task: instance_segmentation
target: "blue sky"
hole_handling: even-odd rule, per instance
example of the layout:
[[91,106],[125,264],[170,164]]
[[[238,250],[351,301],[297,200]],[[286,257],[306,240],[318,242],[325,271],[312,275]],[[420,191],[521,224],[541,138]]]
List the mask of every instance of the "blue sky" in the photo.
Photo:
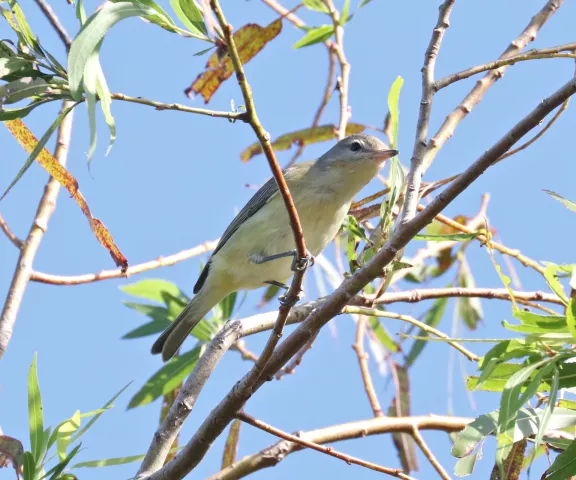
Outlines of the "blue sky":
[[[243,165],[239,152],[255,140],[251,129],[244,124],[118,102],[112,103],[119,136],[108,158],[106,124],[99,118],[99,142],[90,174],[87,169],[88,127],[84,105],[76,110],[69,166],[95,215],[106,224],[132,265],[217,238],[254,191],[244,184],[261,184],[270,176],[265,160],[260,156]],[[130,298],[117,287],[146,278],[163,278],[176,283],[190,295],[204,256],[135,277],[70,287],[29,284],[16,324],[14,335],[0,366],[0,425],[6,434],[27,441],[27,371],[36,351],[46,424],[56,425],[77,410],[95,410],[130,380],[134,383],[84,439],[82,461],[144,453],[158,422],[159,402],[126,412],[129,397],[160,367],[160,359],[148,354],[153,337],[129,341],[119,339],[145,319],[121,304]],[[532,147],[489,170],[445,211],[447,215],[475,215],[483,192],[491,193],[488,216],[503,242],[535,259],[571,264],[574,215],[541,191],[548,188],[573,199],[573,114],[570,107],[550,131]],[[437,14],[438,1],[390,2],[375,0],[358,12],[346,27],[345,48],[352,67],[350,98],[353,122],[382,125],[390,85],[399,74],[405,79],[400,101],[399,151],[406,165],[411,154],[420,97],[420,67]],[[333,319],[336,336],[326,327],[296,374],[265,386],[247,405],[246,412],[287,431],[317,428],[371,417],[353,350],[355,327],[350,317]],[[204,66],[207,57],[192,56],[206,46],[194,39],[185,39],[133,18],[117,25],[105,39],[100,58],[112,92],[204,107],[201,97],[191,101],[182,93]],[[536,105],[570,78],[574,67],[570,59],[518,63],[494,86],[446,144],[425,177],[428,181],[459,173]],[[259,116],[272,137],[310,125],[324,87],[328,55],[322,44],[294,51],[291,47],[303,34],[285,21],[282,33],[246,66]],[[544,0],[486,0],[482,2],[457,2],[436,68],[438,77],[496,58],[544,4]],[[63,193],[33,266],[41,272],[72,275],[114,268],[110,257],[97,243],[76,204]],[[448,346],[433,342],[411,371],[412,405],[414,414],[447,413]],[[272,471],[256,472],[254,479],[317,478],[318,472],[333,479],[372,479],[379,474],[311,451],[293,454]],[[35,164],[0,205],[0,210],[18,236],[25,237],[48,175]],[[181,435],[186,441],[207,414],[250,365],[230,351],[211,377]],[[340,450],[390,467],[399,465],[389,435],[339,443]],[[533,47],[547,47],[572,42],[576,5],[568,1],[539,33]],[[278,16],[260,1],[223,2],[224,11],[235,29],[251,21],[265,26]],[[464,390],[458,363],[455,371],[454,414],[471,417],[498,407],[498,394],[473,393],[474,409]],[[430,128],[433,133],[472,86],[474,77],[443,90],[435,98]],[[0,130],[3,162],[0,183],[7,187],[27,156],[3,126]],[[21,2],[30,24],[48,50],[64,61],[63,47],[33,2]],[[504,337],[501,321],[511,316],[506,302],[485,301],[482,327],[468,336]],[[472,244],[467,253],[478,287],[501,287],[485,249]],[[248,455],[276,441],[274,437],[243,425],[238,456]],[[0,235],[0,291],[7,291],[17,256],[14,247]],[[235,81],[230,80],[217,91],[208,107],[222,111],[243,103]],[[25,121],[39,138],[56,115],[57,103],[36,109]],[[425,438],[450,472],[454,463],[445,433],[425,433]],[[220,437],[191,478],[201,478],[219,470],[223,441]],[[136,464],[107,470],[78,470],[81,479],[129,478],[136,470]],[[386,407],[394,391],[389,378],[378,375],[374,362],[370,362],[379,396]],[[78,31],[73,8],[60,1],[53,7],[71,33]],[[547,289],[542,279],[516,264],[525,290]],[[492,466],[493,442],[489,442],[474,478],[485,478]],[[253,314],[261,291],[249,295],[237,318]],[[338,122],[338,101],[335,95],[321,123]],[[321,13],[298,11],[310,26],[329,22]],[[396,304],[392,311],[417,315],[427,306]],[[314,158],[331,146],[331,142],[307,148],[304,159]],[[250,350],[261,350],[266,334],[247,339]],[[439,328],[450,332],[453,312],[451,303]],[[419,478],[434,478],[432,469],[422,458]],[[455,277],[452,270],[437,285],[444,286]],[[13,471],[1,470],[0,479],[13,478]],[[1,24],[1,38],[10,36],[5,23]],[[291,153],[279,153],[281,163],[287,162]],[[310,298],[317,293],[309,276]],[[85,1],[89,13],[98,2]],[[481,355],[483,347],[473,344],[470,348]],[[377,181],[365,191],[378,189]],[[285,2],[290,9],[298,2]]]

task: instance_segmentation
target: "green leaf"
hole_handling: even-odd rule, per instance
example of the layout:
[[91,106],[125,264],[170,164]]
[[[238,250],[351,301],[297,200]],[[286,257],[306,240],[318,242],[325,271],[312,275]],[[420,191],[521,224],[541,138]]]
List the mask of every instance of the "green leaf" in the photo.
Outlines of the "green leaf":
[[345,0],[344,3],[341,15],[340,24],[341,25],[343,25],[348,22],[351,17],[349,16],[350,0]]
[[293,45],[293,48],[301,48],[322,42],[328,40],[334,33],[334,25],[322,25],[322,26],[310,28],[302,39],[301,39]]
[[373,0],[362,0],[361,3],[360,3],[358,8],[361,8],[371,2]]
[[324,13],[329,14],[329,10],[325,3],[321,0],[303,0],[302,2],[308,9]]
[[130,409],[150,403],[161,396],[166,394],[174,390],[192,370],[201,356],[205,348],[205,344],[199,344],[191,351],[173,358],[155,373],[139,391],[133,396],[128,405],[128,409]]
[[83,0],[76,0],[76,8],[75,12],[76,16],[79,21],[81,26],[82,26],[86,23],[87,19],[86,13],[83,4]]
[[393,83],[390,89],[388,96],[388,107],[390,116],[392,136],[391,142],[392,142],[391,148],[396,149],[397,144],[397,140],[399,120],[399,100],[400,94],[404,81],[402,77],[398,76]]
[[15,29],[20,39],[38,54],[43,55],[43,51],[27,22],[22,10],[15,0],[7,0],[7,2],[10,6],[10,14],[16,22],[17,28]]
[[35,463],[37,463],[41,454],[42,446],[44,442],[43,410],[41,396],[39,388],[37,373],[37,353],[35,353],[33,359],[29,372],[28,381],[28,403],[29,425],[31,450]]
[[415,240],[436,241],[468,241],[473,239],[477,237],[479,233],[474,233],[470,234],[440,234],[436,235],[428,234],[419,234],[414,237]]
[[61,461],[65,459],[67,455],[66,451],[71,439],[72,434],[79,429],[81,424],[80,412],[78,409],[74,414],[74,415],[64,422],[58,427],[57,440],[57,453]]
[[399,347],[394,341],[392,336],[387,330],[380,322],[378,317],[369,317],[369,325],[371,329],[372,329],[378,340],[387,350],[394,353],[399,351]]
[[57,98],[46,98],[48,99],[39,100],[35,101],[24,107],[17,108],[13,109],[5,109],[0,106],[0,121],[13,120],[26,117],[32,110],[41,105],[54,101]]
[[57,480],[61,479],[60,475],[80,450],[82,444],[80,443],[59,463],[48,472],[47,472],[46,476],[51,475],[50,480]]
[[[431,308],[425,313],[424,323],[435,328],[438,325],[443,316],[446,307],[448,303],[448,297],[435,300]],[[406,366],[410,367],[418,357],[425,346],[426,341],[422,340],[416,340],[409,351],[406,361]],[[429,336],[428,331],[420,330],[417,336]]]
[[132,339],[139,338],[152,335],[163,332],[170,324],[170,320],[164,321],[153,321],[142,325],[133,330],[132,330],[120,338],[124,339]]
[[574,440],[564,452],[557,456],[553,464],[546,470],[546,474],[542,478],[546,480],[564,480],[576,474],[576,440]]
[[36,78],[24,77],[26,78],[21,78],[0,86],[0,104],[13,104],[29,97],[34,97],[45,92],[47,88],[47,82],[42,78]]
[[366,234],[363,227],[359,224],[355,217],[351,215],[347,215],[342,226],[343,229],[349,231],[355,238],[359,240],[363,240],[369,243],[371,243]]
[[[477,298],[470,298],[460,297],[456,299],[456,304],[458,317],[462,319],[466,326],[471,330],[475,330],[479,321],[482,320],[483,312],[480,300]],[[475,282],[469,267],[464,257],[462,257],[457,277],[457,286],[464,288],[475,288]]]
[[170,322],[175,319],[171,316],[169,310],[165,307],[156,305],[144,304],[137,303],[133,302],[122,302],[127,307],[145,315],[157,322]]
[[234,309],[237,297],[237,292],[234,292],[222,300],[219,304],[222,313],[221,318],[222,321],[227,321],[232,316]]
[[233,464],[236,460],[240,431],[241,424],[241,420],[237,419],[232,422],[229,432],[224,448],[221,469],[224,469],[229,466]]
[[541,416],[536,437],[534,443],[533,452],[536,453],[547,430],[551,416],[555,407],[557,395],[559,388],[559,370],[557,366],[553,364],[553,377],[548,399],[546,406]]
[[58,117],[48,129],[38,142],[33,150],[25,162],[24,165],[0,198],[2,200],[23,175],[31,165],[42,150],[47,142],[66,116],[77,104],[75,104],[62,111]]
[[170,0],[171,5],[178,17],[182,22],[185,25],[193,32],[199,35],[209,35],[204,21],[202,11],[195,2],[194,0]]
[[482,449],[480,447],[479,451],[475,453],[462,458],[457,461],[454,467],[454,473],[457,477],[461,477],[469,475],[472,473],[475,466],[476,461],[482,458]]
[[568,305],[568,299],[564,290],[564,288],[560,282],[557,275],[559,270],[561,270],[561,266],[551,263],[547,263],[544,274],[545,279],[547,282],[550,288],[560,299],[565,305]]
[[576,340],[576,297],[572,297],[570,300],[568,305],[566,309],[566,321],[568,329],[572,336]]
[[165,303],[165,293],[167,293],[174,297],[180,298],[188,303],[189,300],[174,283],[159,279],[146,279],[132,284],[121,286],[121,290],[130,295],[155,301]]
[[[84,434],[89,430],[105,411],[113,407],[113,402],[130,386],[132,382],[130,382],[122,388],[100,409],[97,412],[84,427],[75,434],[73,436],[71,439],[71,443],[76,441]],[[85,414],[81,416],[88,415],[89,414]]]
[[559,194],[549,190],[544,190],[544,193],[545,192],[557,200],[565,206],[565,207],[574,212],[576,212],[576,202],[566,199],[559,195]]
[[144,459],[146,455],[142,454],[143,455],[138,455],[105,459],[89,461],[83,462],[76,464],[71,467],[72,469],[79,468],[96,468],[108,466],[113,466],[136,462],[140,461]]
[[24,454],[24,467],[23,472],[24,480],[32,480],[35,478],[36,472],[35,462],[34,457],[31,452],[26,451]]
[[68,56],[70,90],[74,99],[81,100],[82,96],[82,83],[87,63],[90,58],[99,47],[105,35],[115,24],[124,19],[135,16],[141,17],[170,31],[178,32],[178,28],[163,10],[151,0],[136,2],[123,1],[118,3],[107,2],[103,7],[88,18],[73,42]]
[[111,109],[111,105],[112,99],[110,91],[101,66],[98,56],[91,62],[89,62],[90,68],[96,76],[96,91],[100,100],[101,107],[104,117],[109,129],[110,136],[109,145],[105,154],[106,157],[109,153],[116,138],[116,129],[114,117],[112,116]]

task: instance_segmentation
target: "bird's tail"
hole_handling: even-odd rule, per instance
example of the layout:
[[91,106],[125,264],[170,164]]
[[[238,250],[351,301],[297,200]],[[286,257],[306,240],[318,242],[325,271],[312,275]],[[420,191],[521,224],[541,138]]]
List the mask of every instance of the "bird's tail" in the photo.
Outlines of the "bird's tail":
[[190,333],[207,313],[219,302],[226,296],[226,292],[223,294],[215,289],[203,288],[190,302],[172,323],[160,336],[153,345],[151,350],[152,354],[157,354],[162,353],[162,357],[163,361],[168,361],[176,352]]

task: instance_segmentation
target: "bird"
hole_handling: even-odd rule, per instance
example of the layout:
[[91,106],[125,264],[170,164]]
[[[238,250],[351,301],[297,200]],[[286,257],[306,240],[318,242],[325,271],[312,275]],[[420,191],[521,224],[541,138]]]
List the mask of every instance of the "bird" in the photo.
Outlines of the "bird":
[[[195,295],[179,315],[152,345],[152,354],[161,354],[164,362],[172,358],[193,329],[213,307],[230,294],[240,290],[252,290],[270,284],[288,288],[285,284],[294,273],[296,254],[294,239],[289,218],[275,179],[271,178],[252,197],[227,228],[201,273],[193,289]],[[398,151],[391,149],[377,137],[365,134],[354,134],[344,138],[316,160],[298,163],[283,170],[283,175],[289,187],[301,224],[309,260],[320,254],[336,235],[345,219],[354,198],[377,174],[387,159],[398,155]]]

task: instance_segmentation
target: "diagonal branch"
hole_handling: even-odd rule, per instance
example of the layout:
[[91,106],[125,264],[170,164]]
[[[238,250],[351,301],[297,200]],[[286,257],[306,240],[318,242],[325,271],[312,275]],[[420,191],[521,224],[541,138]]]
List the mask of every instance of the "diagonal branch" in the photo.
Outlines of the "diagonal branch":
[[450,477],[427,445],[419,430],[417,426],[414,426],[412,433],[414,440],[435,469],[439,475],[443,480],[450,480]]
[[325,447],[319,444],[299,438],[298,436],[289,434],[280,430],[252,417],[244,412],[238,412],[237,417],[242,421],[262,430],[289,441],[343,460],[348,464],[355,464],[398,478],[406,480],[414,480],[413,478],[405,474],[399,469],[393,469],[376,464],[336,451],[330,447]]
[[16,248],[21,249],[23,246],[24,242],[15,235],[9,227],[7,223],[1,214],[0,215],[0,229],[4,232],[7,237]]
[[424,155],[427,145],[428,132],[434,92],[434,72],[437,58],[444,35],[449,25],[449,18],[456,0],[446,0],[440,5],[438,19],[425,55],[424,65],[422,69],[422,90],[418,120],[416,130],[415,141],[411,163],[411,167],[406,180],[406,193],[403,211],[399,223],[406,223],[414,217],[419,199],[420,184],[424,173]]
[[[414,429],[443,431],[449,433],[461,431],[473,418],[455,417],[431,415],[429,416],[395,417],[379,417],[361,421],[347,423],[305,432],[298,432],[298,438],[319,444],[329,443],[389,433],[412,433]],[[275,466],[283,460],[290,454],[305,449],[302,445],[297,443],[283,440],[264,449],[257,453],[245,457],[206,479],[207,480],[237,480],[260,470]]]
[[54,29],[64,44],[66,49],[69,50],[72,43],[72,40],[65,28],[62,24],[50,5],[44,0],[34,0],[38,6],[42,11],[47,19]]
[[[21,250],[12,280],[0,318],[0,359],[3,357],[11,337],[18,312],[27,286],[30,280],[33,262],[48,225],[49,219],[54,211],[57,197],[60,190],[60,183],[51,176],[46,185],[30,230]],[[71,135],[73,112],[71,111],[65,117],[59,127],[54,157],[64,166],[66,162]],[[62,111],[70,108],[74,102],[64,101]]]

